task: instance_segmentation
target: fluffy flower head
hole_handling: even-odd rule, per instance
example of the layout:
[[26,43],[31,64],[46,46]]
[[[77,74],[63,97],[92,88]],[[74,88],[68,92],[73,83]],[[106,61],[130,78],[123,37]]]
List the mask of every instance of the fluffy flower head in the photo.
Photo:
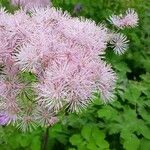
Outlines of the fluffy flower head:
[[139,18],[138,19],[138,14],[133,10],[135,9],[128,9],[125,13],[125,15],[121,14],[117,16],[118,15],[114,15],[110,16],[108,20],[114,25],[119,28],[122,29],[126,27],[133,27],[137,26]]
[[12,4],[15,5],[24,7],[26,9],[30,9],[34,7],[46,7],[50,5],[50,3],[51,5],[50,0],[11,0]]
[[[2,71],[0,75],[0,124],[3,125],[11,123],[16,125],[24,131],[32,130],[38,126],[48,126],[52,125],[58,121],[58,112],[63,109],[70,112],[80,112],[88,107],[88,106],[92,101],[93,93],[99,92],[104,103],[111,102],[114,98],[114,91],[117,78],[115,73],[110,66],[105,62],[104,55],[108,43],[114,49],[115,53],[120,54],[124,53],[128,45],[128,41],[125,35],[119,33],[111,32],[103,25],[94,23],[95,21],[83,18],[73,18],[68,12],[64,12],[60,9],[46,7],[51,3],[47,0],[12,0],[13,4],[22,6],[24,8],[11,14],[2,9],[0,11],[0,64]],[[138,16],[134,10],[129,9],[124,15],[112,16],[109,20],[118,27],[123,28],[129,26],[134,27],[138,21]],[[30,13],[25,12],[30,9]]]

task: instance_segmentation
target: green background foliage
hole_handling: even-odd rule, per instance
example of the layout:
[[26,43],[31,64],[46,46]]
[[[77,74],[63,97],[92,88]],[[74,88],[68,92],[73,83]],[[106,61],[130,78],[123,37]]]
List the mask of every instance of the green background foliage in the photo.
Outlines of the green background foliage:
[[[66,116],[62,116],[61,121],[49,129],[49,137],[47,145],[47,150],[120,150],[150,150],[150,51],[149,47],[150,31],[150,0],[53,0],[54,7],[60,7],[64,10],[68,10],[73,16],[85,16],[86,18],[90,18],[98,22],[107,23],[106,18],[113,13],[118,13],[130,8],[135,8],[139,15],[140,20],[139,22],[139,26],[134,29],[127,29],[123,32],[129,37],[130,43],[128,51],[120,57],[115,55],[112,51],[108,49],[106,55],[107,62],[111,63],[118,76],[118,81],[116,91],[116,100],[110,104],[106,105],[103,104],[98,95],[93,95],[94,103],[89,106],[88,109],[81,114],[69,114]],[[0,150],[40,150],[44,142],[44,134],[46,130],[39,128],[31,133],[23,133],[14,127],[10,126],[5,127],[1,125],[0,130]],[[7,0],[0,0],[2,6],[5,6],[11,13],[14,9]],[[74,13],[74,6],[78,3],[82,4],[82,9],[79,13]]]

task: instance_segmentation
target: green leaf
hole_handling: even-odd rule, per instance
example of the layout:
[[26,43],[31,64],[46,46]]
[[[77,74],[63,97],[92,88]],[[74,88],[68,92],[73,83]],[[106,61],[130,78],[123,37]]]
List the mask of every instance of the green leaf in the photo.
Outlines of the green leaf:
[[67,150],[76,150],[76,148],[70,148]]
[[31,141],[31,139],[29,135],[23,136],[24,135],[20,136],[18,140],[19,140],[20,144],[22,147],[26,147],[30,145]]
[[90,140],[92,129],[91,125],[86,125],[82,128],[81,133],[81,134],[83,137],[84,138],[88,141]]
[[86,144],[86,142],[84,140],[83,142],[78,145],[77,144],[77,149],[80,150],[85,150]]
[[40,150],[41,148],[41,140],[39,136],[35,136],[32,141],[31,146],[31,150]]
[[116,101],[115,100],[112,104],[110,104],[116,108],[120,109],[123,108],[123,107],[119,101],[117,100]]
[[92,128],[92,137],[94,140],[97,146],[102,149],[106,149],[109,148],[109,144],[108,143],[105,139],[105,135],[104,131],[99,129],[99,128],[95,126],[95,127]]
[[83,140],[80,134],[75,134],[71,136],[69,140],[72,145],[80,145],[83,141]]
[[124,149],[127,150],[138,150],[140,144],[140,140],[133,134],[127,131],[125,132],[121,132],[121,137],[123,140],[122,144],[123,142],[123,145]]
[[21,72],[20,75],[20,77],[23,81],[28,83],[29,82],[36,82],[37,80],[36,76],[32,73],[30,72]]
[[145,121],[144,123],[141,119],[141,121],[139,121],[138,126],[138,131],[146,138],[150,140],[150,127],[146,126]]
[[150,148],[150,140],[148,140],[144,138],[141,140],[141,141],[139,150],[149,150]]
[[118,115],[117,111],[109,105],[107,105],[103,107],[99,110],[98,110],[97,114],[98,112],[98,117],[101,118],[103,118],[107,120],[111,120],[116,119],[116,118]]
[[135,104],[138,100],[138,99],[141,94],[140,88],[139,90],[137,83],[136,85],[135,82],[131,82],[128,86],[126,90],[125,91],[124,95],[125,99],[126,99],[131,103]]
[[8,145],[13,149],[18,149],[20,146],[19,139],[20,141],[19,134],[17,133],[15,134],[13,134],[7,137],[9,139],[7,139],[8,141]]
[[[140,103],[138,103],[138,107],[139,105],[138,110],[138,111],[142,118],[148,122],[150,123],[150,119],[149,112],[145,109],[144,105],[146,105],[146,103],[142,102]],[[141,105],[143,106],[140,106]]]
[[62,132],[63,128],[62,130],[62,125],[60,124],[56,124],[51,128],[50,132],[51,130],[51,133]]
[[106,128],[109,132],[110,135],[120,133],[120,132],[122,129],[122,124],[121,124],[117,122],[109,122]]
[[95,143],[95,142],[92,141],[87,144],[87,149],[90,150],[97,150],[98,148]]

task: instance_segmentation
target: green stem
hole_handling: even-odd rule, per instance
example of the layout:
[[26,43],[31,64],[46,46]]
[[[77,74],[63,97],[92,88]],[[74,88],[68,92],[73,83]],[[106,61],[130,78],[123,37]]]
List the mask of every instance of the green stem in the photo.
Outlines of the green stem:
[[43,138],[43,145],[42,150],[47,150],[48,143],[49,135],[49,127],[47,127]]

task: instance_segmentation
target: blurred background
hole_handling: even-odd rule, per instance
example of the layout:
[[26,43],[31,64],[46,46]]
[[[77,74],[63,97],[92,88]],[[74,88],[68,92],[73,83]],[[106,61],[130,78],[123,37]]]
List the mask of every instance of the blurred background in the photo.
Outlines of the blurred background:
[[[88,109],[81,114],[69,114],[63,117],[61,122],[58,123],[48,129],[39,128],[31,133],[23,133],[14,127],[12,126],[0,126],[0,150],[150,150],[150,1],[148,0],[52,0],[53,6],[55,7],[59,7],[70,12],[74,17],[83,16],[96,21],[96,23],[107,23],[108,25],[107,18],[113,14],[118,14],[130,8],[134,8],[139,14],[139,26],[133,29],[127,29],[122,32],[127,35],[130,42],[128,51],[124,54],[120,56],[115,55],[112,51],[108,49],[106,55],[107,62],[112,64],[113,68],[117,73],[118,77],[118,81],[116,91],[116,100],[110,104],[106,105],[103,104],[98,95],[95,95],[94,99],[94,103],[89,106]],[[10,5],[9,0],[0,0],[0,4],[8,10],[8,11],[13,12],[15,8]],[[47,132],[47,136],[45,138],[45,132]]]

